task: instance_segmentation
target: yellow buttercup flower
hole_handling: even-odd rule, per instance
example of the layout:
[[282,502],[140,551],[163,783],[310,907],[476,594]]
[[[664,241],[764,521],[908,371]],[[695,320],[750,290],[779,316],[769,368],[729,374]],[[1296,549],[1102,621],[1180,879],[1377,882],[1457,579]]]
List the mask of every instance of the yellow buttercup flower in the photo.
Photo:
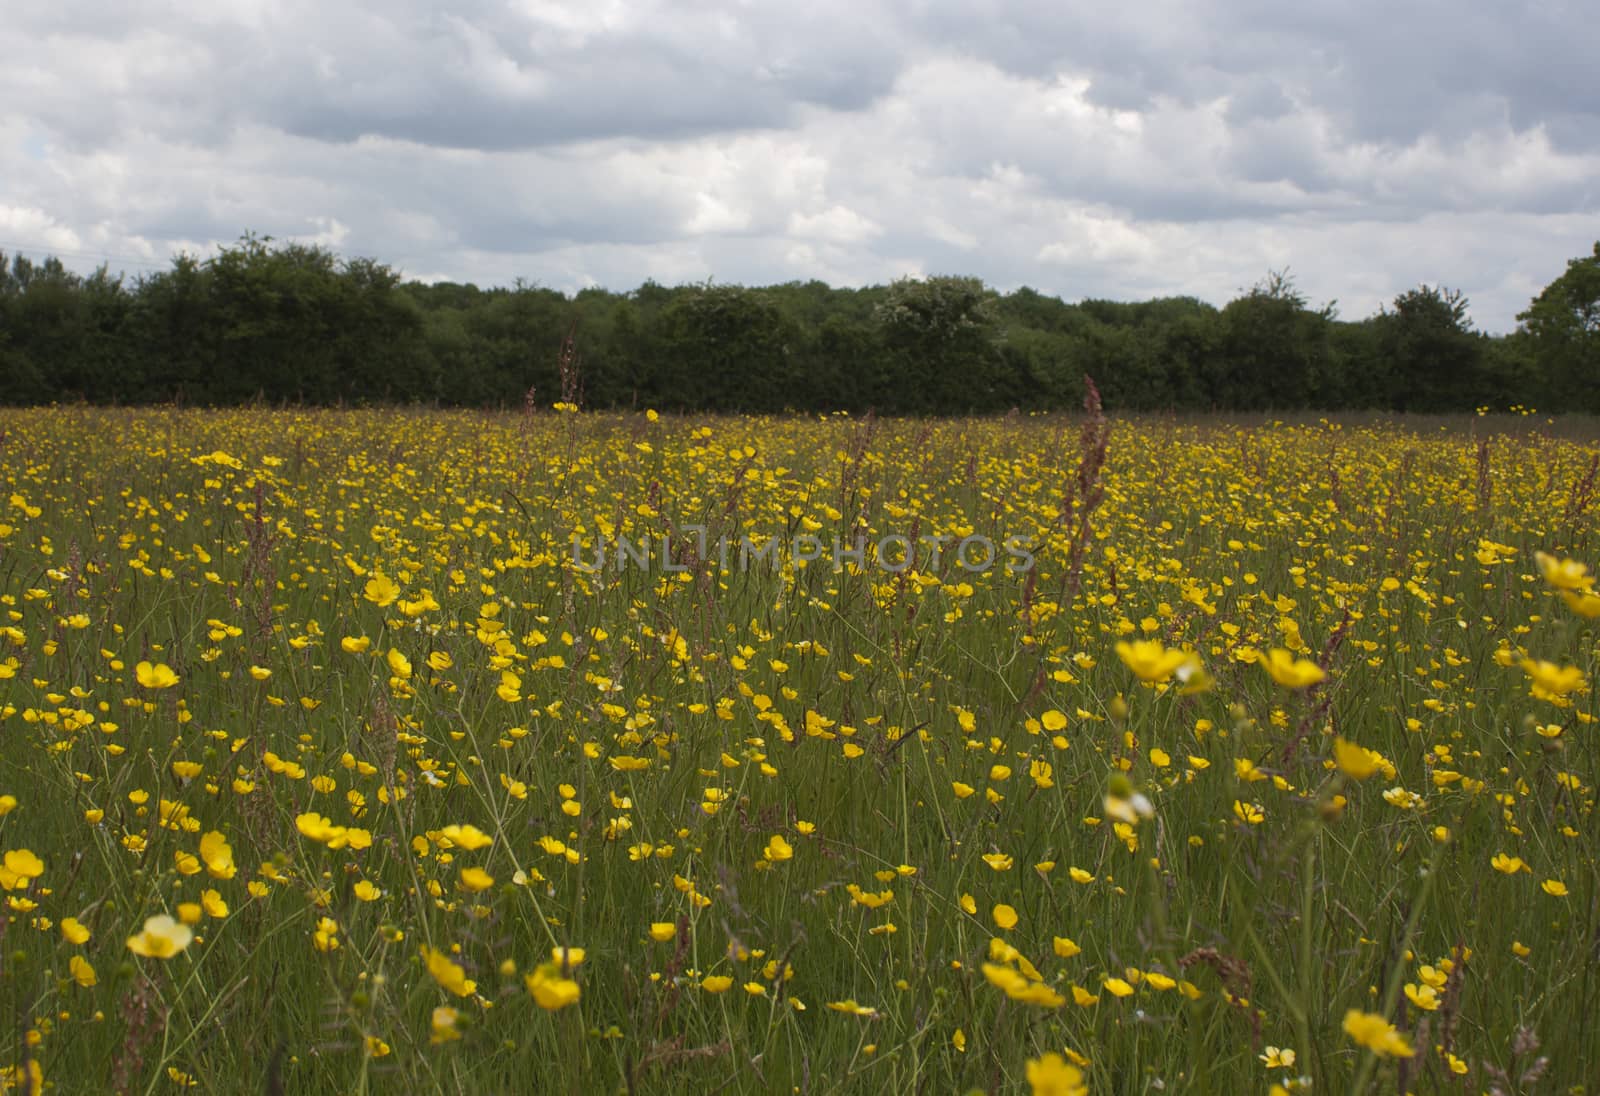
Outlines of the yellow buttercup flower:
[[1585,677],[1581,669],[1575,666],[1562,666],[1543,660],[1523,659],[1520,665],[1531,681],[1530,695],[1540,699],[1556,701],[1584,687]]
[[1069,1063],[1058,1053],[1050,1052],[1037,1059],[1030,1059],[1026,1065],[1026,1077],[1030,1086],[1031,1096],[1087,1096],[1088,1088],[1084,1081],[1082,1071],[1076,1066]]
[[302,835],[331,849],[349,848],[358,850],[370,847],[373,838],[369,830],[357,827],[347,827],[335,824],[329,819],[315,812],[309,812],[296,816],[296,828]]
[[561,962],[551,962],[540,965],[524,977],[525,986],[537,1005],[548,1011],[557,1011],[580,1001],[581,991],[577,982],[564,974]]
[[1375,753],[1337,736],[1334,745],[1334,758],[1339,770],[1349,777],[1358,780],[1366,779],[1379,770],[1379,759]]
[[1424,1011],[1436,1011],[1442,1002],[1437,989],[1431,985],[1425,984],[1406,983],[1404,987],[1405,996],[1414,1007]]
[[1410,1058],[1415,1054],[1408,1040],[1380,1015],[1350,1008],[1345,1015],[1342,1026],[1346,1034],[1354,1041],[1380,1057]]
[[478,851],[492,844],[492,838],[471,824],[451,824],[438,831],[438,836],[445,847],[459,847],[468,851]]
[[446,954],[430,947],[424,946],[420,952],[429,973],[442,988],[458,996],[470,996],[477,990],[476,982],[466,977],[465,969],[455,962]]
[[1303,689],[1324,681],[1328,675],[1316,663],[1306,659],[1297,658],[1290,650],[1274,648],[1261,657],[1261,662],[1269,675],[1278,685],[1293,689]]
[[151,917],[146,920],[141,932],[126,939],[127,947],[137,955],[151,958],[168,959],[180,953],[187,948],[194,938],[192,930],[186,925],[180,923],[170,916],[164,914]]
[[391,673],[398,679],[407,680],[412,676],[413,668],[409,658],[397,649],[391,648],[386,654],[385,659]]
[[463,890],[473,893],[485,890],[494,885],[494,878],[482,869],[475,867],[468,867],[461,870],[459,877],[459,883]]
[[201,904],[208,916],[218,919],[225,918],[229,912],[229,906],[216,889],[205,889],[201,895]]
[[1258,1056],[1266,1068],[1292,1068],[1297,1058],[1296,1052],[1291,1048],[1281,1048],[1269,1045],[1265,1048],[1265,1052]]
[[202,836],[199,847],[199,859],[204,863],[207,873],[213,878],[224,880],[232,879],[236,875],[237,869],[233,859],[233,852],[224,835],[216,831],[210,831]]
[[877,1009],[859,1004],[853,998],[841,1001],[828,1002],[826,1007],[832,1010],[862,1017],[875,1017],[878,1013]]
[[139,661],[134,669],[138,684],[145,688],[155,690],[170,688],[178,683],[180,677],[165,663],[152,663],[148,661]]
[[0,886],[7,890],[25,889],[31,881],[43,875],[45,871],[44,863],[30,850],[23,848],[6,852],[0,862]]
[[1557,590],[1571,592],[1580,592],[1587,591],[1595,585],[1595,576],[1589,574],[1585,564],[1571,559],[1562,559],[1538,550],[1535,554],[1535,559],[1545,583]]
[[461,1035],[458,1026],[460,1015],[457,1009],[447,1006],[439,1006],[433,1009],[430,1019],[430,1043],[436,1045],[460,1039]]
[[390,605],[400,596],[401,588],[381,572],[376,572],[366,583],[363,590],[363,597],[368,601],[382,608]]
[[1181,650],[1168,650],[1160,642],[1151,640],[1140,640],[1132,642],[1119,641],[1114,649],[1126,666],[1142,681],[1158,683],[1168,681],[1192,656]]
[[1580,591],[1562,590],[1561,594],[1562,600],[1571,611],[1586,619],[1592,620],[1600,618],[1600,596],[1590,591]]

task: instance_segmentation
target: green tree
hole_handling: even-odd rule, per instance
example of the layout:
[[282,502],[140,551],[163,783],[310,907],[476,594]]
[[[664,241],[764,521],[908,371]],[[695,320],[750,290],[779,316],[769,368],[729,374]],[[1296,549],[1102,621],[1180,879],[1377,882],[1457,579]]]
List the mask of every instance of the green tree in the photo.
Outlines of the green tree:
[[[533,285],[518,279],[512,288],[491,290],[464,316],[472,342],[474,391],[482,394],[474,402],[447,391],[451,403],[475,402],[506,406],[520,405],[531,387],[535,392],[537,401],[547,407],[561,397],[559,360],[562,343],[572,324],[572,308],[565,295],[553,289]],[[446,389],[454,388],[455,380],[446,376]]]
[[65,268],[58,258],[48,257],[37,264],[21,254],[12,259],[9,283],[13,297],[9,311],[12,352],[21,365],[23,373],[50,393],[50,398],[97,398],[97,393],[87,389],[81,354],[84,346],[85,325],[82,279]]
[[896,399],[889,409],[933,413],[961,410],[991,410],[1004,405],[1012,394],[1003,382],[997,342],[998,330],[994,293],[975,277],[938,276],[921,279],[903,278],[894,282],[874,315],[889,355]]
[[1492,339],[1472,330],[1461,294],[1425,285],[1401,294],[1376,316],[1352,323],[1310,307],[1287,273],[1274,273],[1220,311],[1191,297],[1070,303],[1026,287],[999,298],[976,278],[936,277],[839,290],[815,280],[756,289],[712,284],[667,287],[649,280],[628,294],[588,288],[574,296],[522,283],[488,290],[469,283],[409,284],[383,263],[248,234],[207,262],[179,254],[169,268],[129,283],[103,268],[85,278],[55,260],[0,255],[0,401],[34,403],[54,400],[337,403],[433,401],[468,406],[520,406],[531,387],[544,406],[561,397],[559,359],[564,336],[575,331],[585,405],[735,411],[836,410],[939,414],[1078,407],[1085,373],[1096,377],[1109,407],[1120,409],[1386,408],[1431,411],[1527,403],[1554,410],[1600,410],[1600,253],[1577,260],[1529,306],[1515,335]]
[[328,250],[293,243],[273,247],[271,238],[247,234],[234,246],[224,248],[207,263],[210,321],[207,334],[212,344],[209,398],[221,402],[238,402],[260,397],[269,401],[330,402],[339,395],[333,348],[338,314],[336,259]]
[[146,362],[146,398],[158,400],[189,400],[210,401],[216,366],[210,275],[205,265],[192,255],[180,254],[173,258],[171,268],[139,279],[135,291],[138,303],[134,324]]
[[1270,272],[1264,280],[1223,308],[1221,352],[1214,361],[1209,386],[1220,406],[1244,409],[1291,409],[1322,404],[1322,390],[1332,379],[1328,374],[1328,332],[1333,316],[1332,305],[1313,312],[1286,270]]
[[1384,310],[1374,322],[1378,351],[1388,370],[1385,405],[1400,411],[1471,410],[1489,397],[1484,375],[1485,340],[1472,329],[1468,315],[1468,301],[1461,292],[1425,284],[1395,297],[1392,311]]
[[659,324],[664,382],[658,396],[663,406],[723,411],[776,411],[784,409],[789,388],[787,381],[799,348],[799,328],[766,293],[737,286],[705,284],[680,293],[661,313]]
[[332,285],[322,287],[325,322],[332,333],[332,355],[337,398],[348,401],[421,402],[437,400],[442,395],[443,373],[424,351],[422,312],[413,298],[399,291],[400,275],[388,266],[366,257],[343,261]]
[[1600,242],[1596,242],[1592,255],[1570,260],[1564,273],[1543,290],[1517,318],[1529,341],[1531,354],[1543,374],[1550,409],[1600,412]]
[[0,379],[0,402],[24,404],[45,402],[57,396],[56,388],[45,376],[28,344],[30,332],[25,325],[22,295],[24,290],[23,272],[32,266],[24,256],[17,255],[8,260],[4,252],[0,250]]

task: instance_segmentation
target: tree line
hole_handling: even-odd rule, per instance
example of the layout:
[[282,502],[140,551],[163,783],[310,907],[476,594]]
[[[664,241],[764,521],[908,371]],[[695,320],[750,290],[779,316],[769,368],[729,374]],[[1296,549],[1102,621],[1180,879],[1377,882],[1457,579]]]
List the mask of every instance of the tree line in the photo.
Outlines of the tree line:
[[394,404],[508,406],[568,399],[589,406],[694,411],[836,411],[925,414],[1068,408],[1081,404],[1084,374],[1095,376],[1108,406],[1125,410],[1377,409],[1426,413],[1534,405],[1542,410],[1600,412],[1600,251],[1575,259],[1532,301],[1509,336],[1475,331],[1461,293],[1430,284],[1407,290],[1373,316],[1351,322],[1309,302],[1286,273],[1273,273],[1220,308],[1190,297],[1069,303],[1026,287],[1003,295],[971,277],[938,276],[864,288],[835,288],[818,281],[755,288],[711,283],[669,287],[649,281],[629,293],[589,288],[572,295],[519,282],[509,288],[409,281],[379,261],[248,235],[206,261],[180,254],[167,269],[130,280],[104,268],[82,277],[56,259],[0,256],[0,402]]

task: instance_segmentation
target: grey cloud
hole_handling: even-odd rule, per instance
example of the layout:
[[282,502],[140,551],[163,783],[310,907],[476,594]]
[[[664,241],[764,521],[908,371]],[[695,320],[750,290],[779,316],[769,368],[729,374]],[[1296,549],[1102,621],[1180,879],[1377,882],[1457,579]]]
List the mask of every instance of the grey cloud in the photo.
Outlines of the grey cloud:
[[1312,299],[1340,298],[1346,315],[1362,315],[1418,281],[1460,283],[1481,322],[1505,330],[1535,290],[1600,233],[1600,108],[1588,74],[1600,34],[1573,4],[1399,3],[1072,5],[1034,0],[953,5],[920,0],[832,0],[810,5],[604,0],[474,0],[457,4],[225,0],[13,0],[0,29],[0,241],[133,257],[233,240],[243,229],[325,241],[423,273],[493,284],[520,275],[563,288],[705,278],[765,282],[814,277],[859,285],[911,271],[968,273],[1078,298],[1190,293],[1220,303],[1271,267],[1293,266]]
[[1279,2],[1077,6],[1032,0],[1019,4],[919,7],[914,22],[929,41],[946,42],[1015,73],[1041,79],[1068,70],[1090,76],[1092,99],[1110,108],[1144,110],[1163,97],[1193,103],[1243,91],[1247,101],[1272,84],[1296,103],[1316,105],[1338,117],[1348,139],[1409,142],[1429,132],[1460,136],[1476,127],[1504,123],[1521,130],[1552,121],[1552,135],[1565,149],[1597,149],[1600,102],[1592,72],[1600,47],[1600,23],[1578,3],[1559,0],[1530,4],[1367,1],[1297,4]]
[[1271,77],[1244,77],[1228,96],[1227,115],[1229,122],[1242,125],[1254,122],[1271,122],[1290,114],[1295,108],[1295,103],[1281,83]]
[[[863,109],[891,86],[897,67],[873,21],[856,19],[848,36],[837,35],[851,6],[825,3],[782,11],[759,5],[735,20],[718,4],[640,5],[637,13],[579,34],[517,12],[512,6],[478,0],[444,13],[429,3],[368,1],[346,5],[280,4],[264,20],[230,19],[224,5],[208,26],[170,19],[157,29],[115,12],[109,21],[91,18],[82,2],[55,11],[32,5],[10,34],[48,47],[32,109],[48,125],[92,143],[118,128],[145,127],[178,138],[216,134],[241,125],[265,125],[332,143],[378,135],[448,148],[511,149],[624,136],[670,139],[729,130],[788,126],[806,105],[842,111]],[[112,69],[86,72],[98,109],[85,111],[85,87],[50,83],[48,71],[109,54],[120,59]]]

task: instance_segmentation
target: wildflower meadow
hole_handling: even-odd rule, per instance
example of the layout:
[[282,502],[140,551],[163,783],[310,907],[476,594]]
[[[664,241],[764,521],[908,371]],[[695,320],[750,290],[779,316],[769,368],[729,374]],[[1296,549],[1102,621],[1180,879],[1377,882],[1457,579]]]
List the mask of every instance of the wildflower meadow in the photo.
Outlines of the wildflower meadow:
[[366,410],[0,409],[0,1092],[496,1093],[1579,1093],[1600,1080],[1600,743],[1595,686],[1600,650],[1600,440],[1583,422],[1536,417],[1281,422],[1103,416],[1092,398],[1084,413],[922,421],[866,417]]

